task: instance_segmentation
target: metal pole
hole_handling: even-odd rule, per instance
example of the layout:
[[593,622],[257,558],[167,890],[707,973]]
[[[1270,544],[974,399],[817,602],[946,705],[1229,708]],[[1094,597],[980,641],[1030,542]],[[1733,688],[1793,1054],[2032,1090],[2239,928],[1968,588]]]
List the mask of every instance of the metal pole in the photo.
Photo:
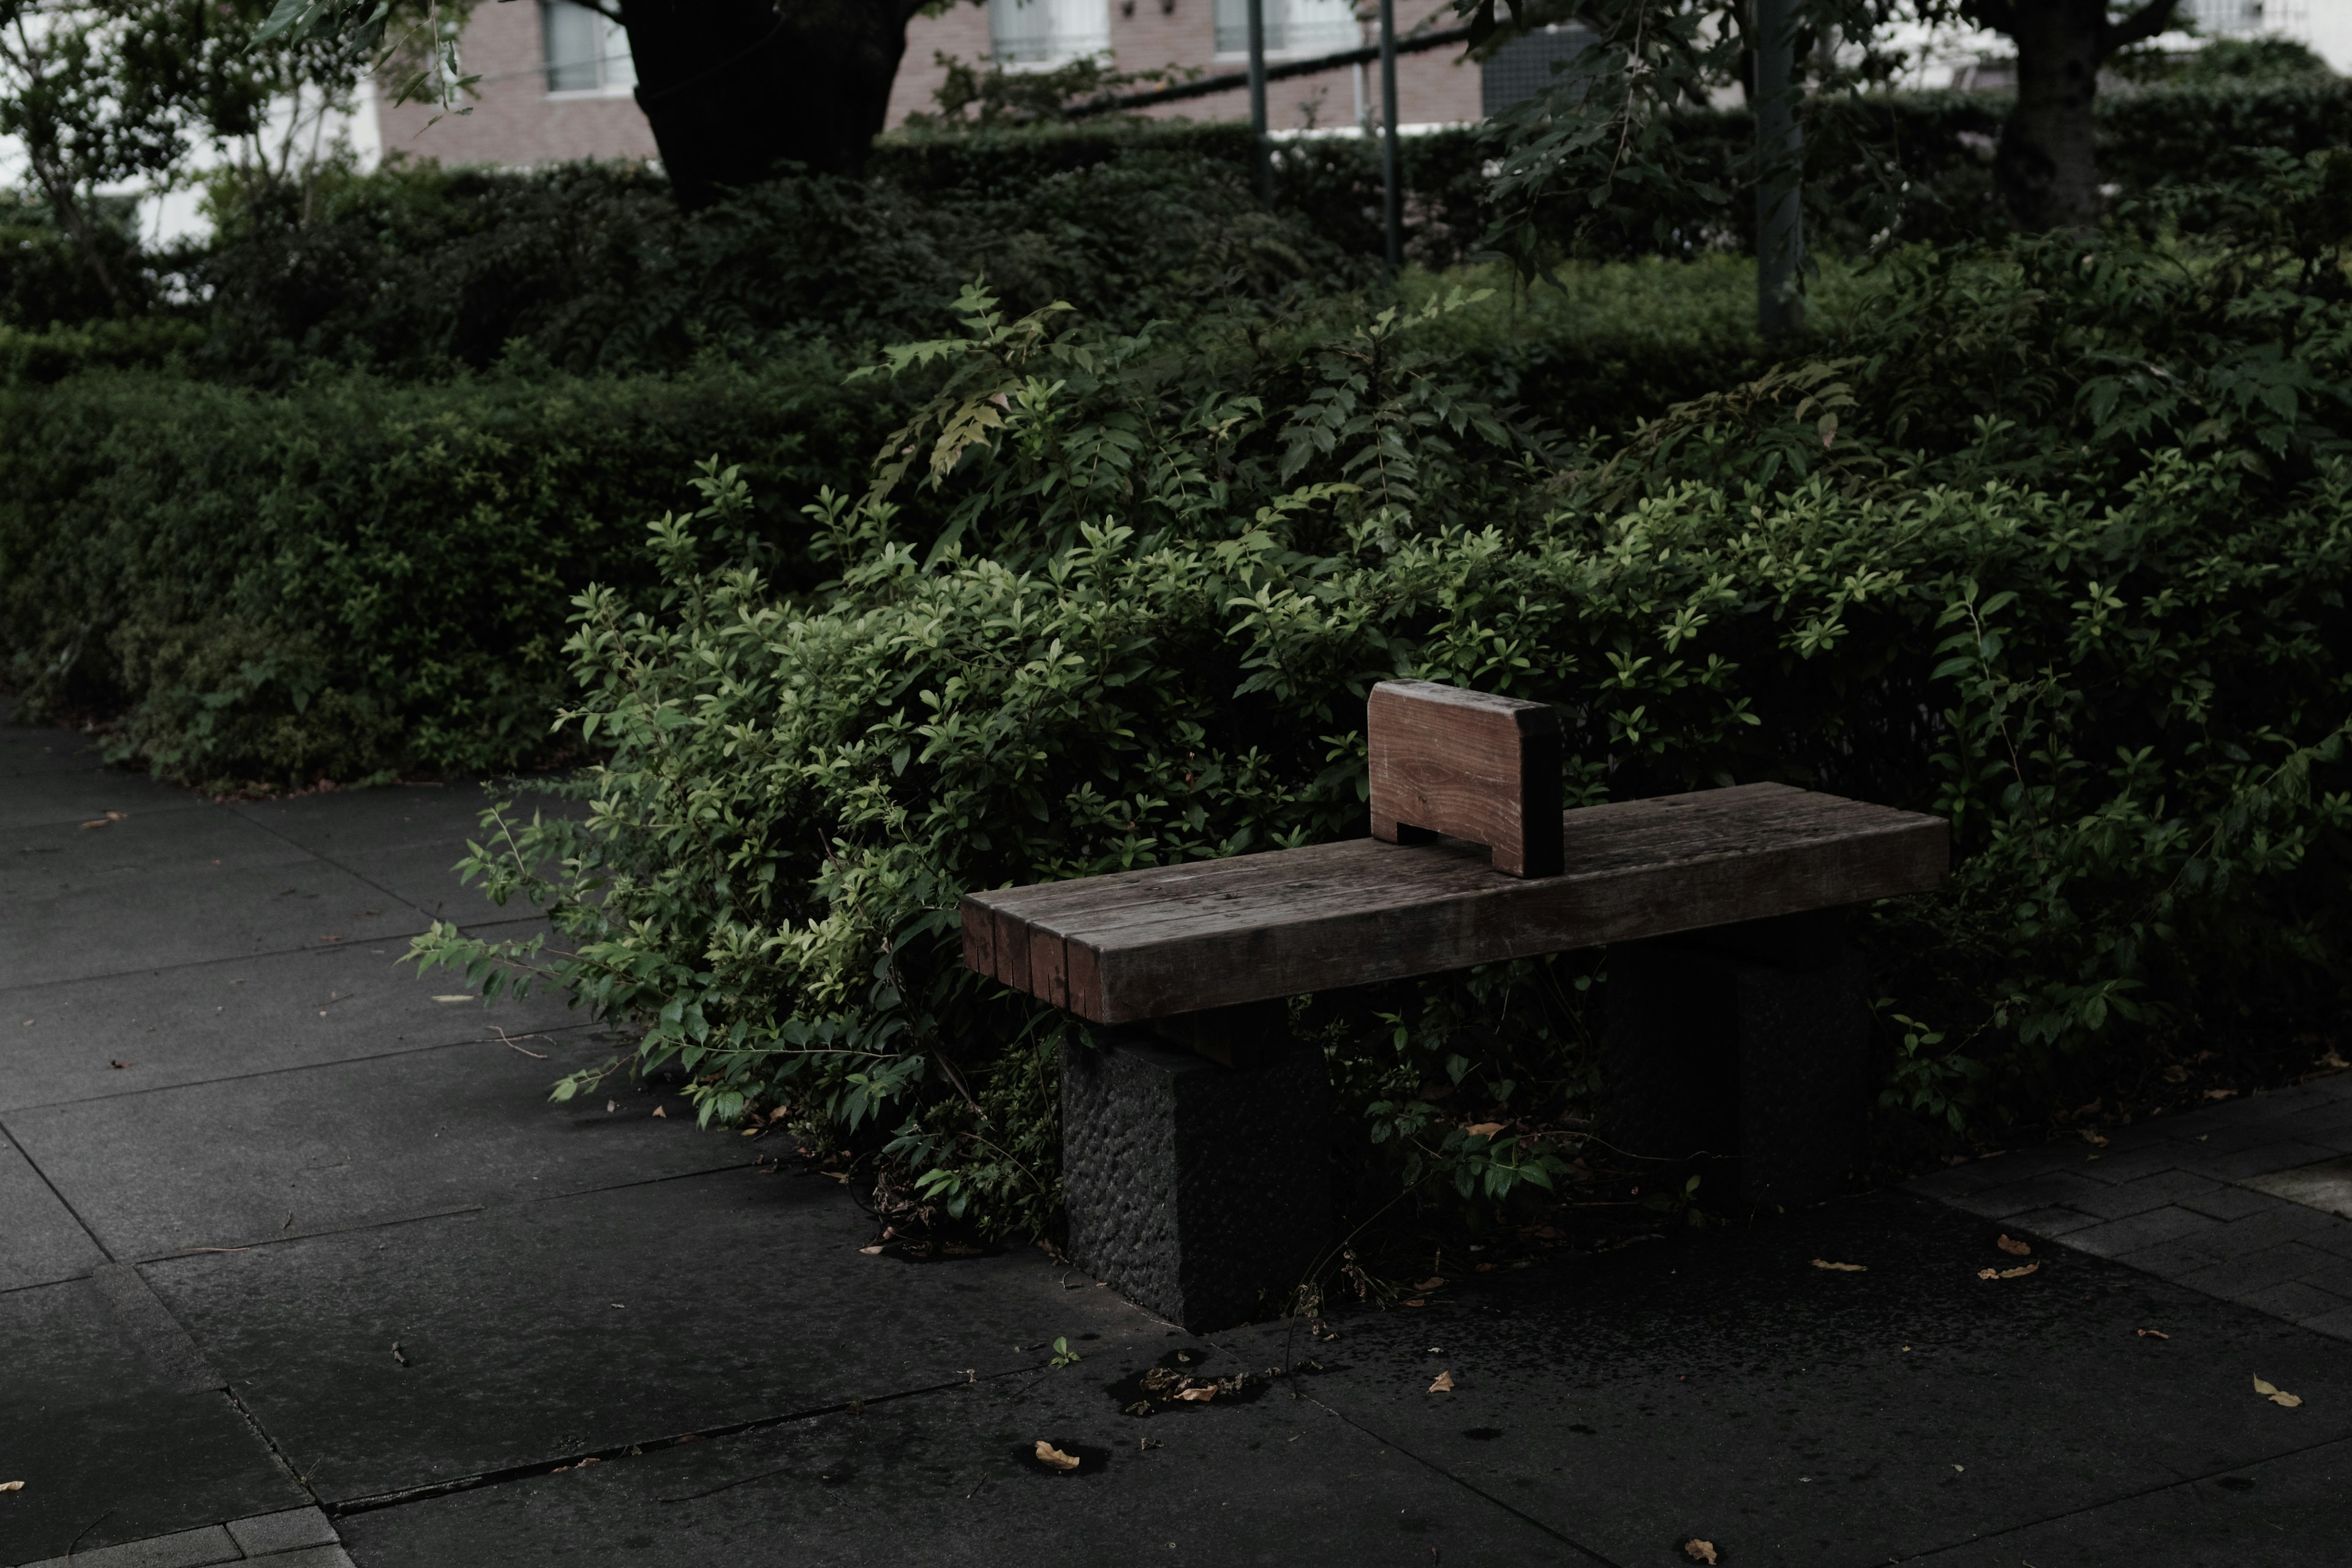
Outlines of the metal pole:
[[1796,120],[1793,74],[1794,0],[1755,0],[1755,104],[1757,115],[1759,178],[1757,191],[1759,327],[1766,337],[1779,337],[1802,329],[1802,301],[1792,292],[1803,256],[1801,180],[1801,132]]
[[1260,203],[1271,206],[1273,199],[1272,174],[1269,145],[1265,51],[1264,0],[1247,0],[1248,85],[1253,142],[1253,166]]
[[1386,261],[1391,274],[1401,270],[1402,260],[1402,196],[1399,166],[1399,124],[1393,0],[1381,0],[1379,13],[1382,107],[1384,119],[1382,167]]

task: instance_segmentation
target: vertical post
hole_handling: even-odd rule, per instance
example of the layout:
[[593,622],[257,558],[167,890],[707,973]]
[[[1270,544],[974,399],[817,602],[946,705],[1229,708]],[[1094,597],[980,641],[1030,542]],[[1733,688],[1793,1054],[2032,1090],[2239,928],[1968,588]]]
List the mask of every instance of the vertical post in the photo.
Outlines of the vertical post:
[[1754,0],[1755,75],[1759,177],[1757,190],[1759,328],[1766,337],[1779,337],[1802,328],[1802,307],[1792,289],[1803,256],[1801,184],[1801,141],[1793,88],[1794,0]]
[[1391,275],[1401,270],[1402,260],[1402,196],[1399,161],[1399,122],[1395,47],[1394,0],[1381,0],[1379,15],[1382,111],[1385,120],[1382,155],[1383,202],[1386,262]]
[[1265,78],[1264,11],[1265,0],[1247,0],[1248,86],[1253,142],[1253,167],[1258,195],[1262,205],[1271,206],[1273,198]]

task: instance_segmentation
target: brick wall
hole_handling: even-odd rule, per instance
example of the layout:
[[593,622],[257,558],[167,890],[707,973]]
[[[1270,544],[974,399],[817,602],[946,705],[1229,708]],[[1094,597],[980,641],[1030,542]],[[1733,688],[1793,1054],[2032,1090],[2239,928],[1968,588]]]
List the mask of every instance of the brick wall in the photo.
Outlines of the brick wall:
[[[539,6],[528,0],[478,5],[464,35],[463,68],[480,76],[469,114],[441,116],[431,104],[378,105],[383,151],[452,164],[485,163],[512,167],[576,158],[653,159],[657,153],[646,120],[628,93],[551,95],[546,89]],[[1113,52],[1122,68],[1140,69],[1175,63],[1218,74],[1244,68],[1244,59],[1213,53],[1213,0],[1110,0]],[[982,5],[961,3],[941,16],[915,18],[892,96],[889,124],[934,107],[933,93],[942,79],[935,54],[975,61],[990,50],[987,12]],[[1407,124],[1475,120],[1480,113],[1480,68],[1456,62],[1459,49],[1438,49],[1399,58],[1400,117]],[[1314,124],[1350,124],[1357,114],[1352,73],[1343,69],[1268,84],[1269,120],[1278,129]],[[1155,109],[1159,118],[1245,119],[1247,93],[1237,90]],[[1402,32],[1435,12],[1449,25],[1448,0],[1398,0],[1398,26]],[[1378,68],[1366,68],[1367,111],[1379,116]]]
[[477,5],[462,39],[462,69],[481,76],[468,114],[435,117],[438,109],[428,103],[394,106],[379,100],[378,116],[383,152],[457,164],[525,165],[578,158],[650,160],[656,155],[650,127],[629,94],[548,94],[539,5],[530,0]]
[[[1214,53],[1213,0],[1110,0],[1112,52],[1120,69],[1139,70],[1168,65],[1196,67],[1213,75],[1245,68],[1245,58]],[[987,11],[980,5],[961,4],[942,16],[916,18],[908,27],[907,51],[893,92],[888,122],[896,126],[910,112],[929,111],[943,73],[932,63],[936,53],[973,62],[989,50]],[[1456,64],[1459,47],[1401,57],[1398,63],[1400,119],[1406,123],[1452,122],[1481,117],[1479,68],[1474,63]],[[1308,104],[1315,123],[1327,126],[1352,123],[1356,111],[1352,72],[1343,69],[1268,84],[1268,121],[1278,129],[1308,124]],[[1160,118],[1243,119],[1249,112],[1245,90],[1165,105],[1150,112]],[[1454,24],[1448,0],[1397,0],[1397,26],[1402,35],[1434,14],[1439,26]],[[1367,106],[1378,121],[1378,68],[1366,68]]]

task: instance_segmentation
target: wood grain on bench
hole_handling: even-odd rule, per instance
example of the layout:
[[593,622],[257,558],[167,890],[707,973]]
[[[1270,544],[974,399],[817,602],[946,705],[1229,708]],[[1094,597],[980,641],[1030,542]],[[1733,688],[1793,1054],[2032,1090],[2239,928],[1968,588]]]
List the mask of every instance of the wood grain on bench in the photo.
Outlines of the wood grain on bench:
[[1525,879],[1493,870],[1486,849],[1457,841],[1402,845],[1363,839],[968,895],[961,907],[967,966],[1095,1022],[1115,1024],[1927,891],[1941,882],[1948,865],[1948,826],[1941,819],[1775,784],[1754,784],[1572,810],[1562,816],[1563,872]]

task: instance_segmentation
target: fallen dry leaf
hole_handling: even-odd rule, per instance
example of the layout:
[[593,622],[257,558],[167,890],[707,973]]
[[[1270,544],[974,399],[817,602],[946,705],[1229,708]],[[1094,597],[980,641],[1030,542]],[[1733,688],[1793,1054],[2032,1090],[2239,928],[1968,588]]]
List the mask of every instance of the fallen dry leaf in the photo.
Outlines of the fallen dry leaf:
[[666,1119],[666,1109],[657,1106],[651,1113],[653,1117]]
[[1484,1136],[1490,1139],[1504,1131],[1506,1123],[1490,1121],[1465,1126],[1465,1131],[1473,1135]]
[[1058,1449],[1046,1440],[1039,1439],[1034,1444],[1035,1458],[1042,1463],[1060,1471],[1067,1472],[1076,1469],[1081,1462],[1078,1458]]
[[1811,1260],[1812,1267],[1825,1270],[1843,1272],[1857,1272],[1867,1271],[1867,1266],[1843,1262],[1836,1262],[1817,1258]]
[[1434,1394],[1452,1392],[1455,1386],[1449,1372],[1440,1372],[1428,1388],[1428,1392]]
[[861,1247],[857,1249],[863,1254],[870,1256],[881,1254],[886,1248],[880,1243]]
[[2189,1076],[2189,1070],[2179,1063],[2165,1067],[2161,1075],[2168,1083],[2179,1084],[2185,1083]]
[[1413,1289],[1425,1292],[1441,1289],[1447,1283],[1443,1277],[1433,1277],[1418,1283]]
[[2007,1269],[1984,1268],[1978,1271],[1977,1278],[1987,1280],[2015,1279],[2032,1274],[2038,1270],[2040,1264],[2036,1262]]
[[1684,1543],[1682,1549],[1686,1558],[1693,1563],[1715,1565],[1718,1561],[1717,1550],[1712,1542],[1701,1539],[1694,1538]]
[[2339,1070],[2352,1066],[2352,1062],[2347,1062],[2336,1047],[2330,1047],[2326,1053],[2315,1059],[2313,1066],[2334,1070]]
[[2021,1257],[2031,1256],[2032,1247],[2028,1244],[2014,1239],[2003,1233],[1998,1239],[1996,1245],[2001,1250],[2013,1256]]
[[432,997],[433,1002],[442,1004],[451,1004],[467,1002],[474,999],[473,994],[436,994]]
[[101,828],[124,818],[125,814],[119,811],[108,811],[102,817],[80,823],[79,827],[84,829]]
[[2303,1403],[2300,1397],[2283,1391],[2256,1374],[2252,1380],[2254,1391],[2274,1404],[2290,1408],[2300,1406]]
[[2168,1340],[2168,1333],[2149,1328],[2141,1328],[2134,1331],[2137,1337],[2158,1340]]
[[0,1492],[10,1492],[22,1490],[26,1484],[22,1479],[0,1483]]
[[2105,1147],[2109,1145],[2109,1140],[2093,1129],[2079,1129],[2080,1135],[2089,1143],[2097,1147]]
[[2216,1089],[2204,1091],[2202,1098],[2209,1100],[2223,1100],[2235,1097],[2237,1090],[2229,1089]]
[[1179,1390],[1174,1395],[1175,1399],[1191,1402],[1207,1403],[1213,1400],[1218,1391],[1216,1384],[1211,1383],[1197,1384]]

